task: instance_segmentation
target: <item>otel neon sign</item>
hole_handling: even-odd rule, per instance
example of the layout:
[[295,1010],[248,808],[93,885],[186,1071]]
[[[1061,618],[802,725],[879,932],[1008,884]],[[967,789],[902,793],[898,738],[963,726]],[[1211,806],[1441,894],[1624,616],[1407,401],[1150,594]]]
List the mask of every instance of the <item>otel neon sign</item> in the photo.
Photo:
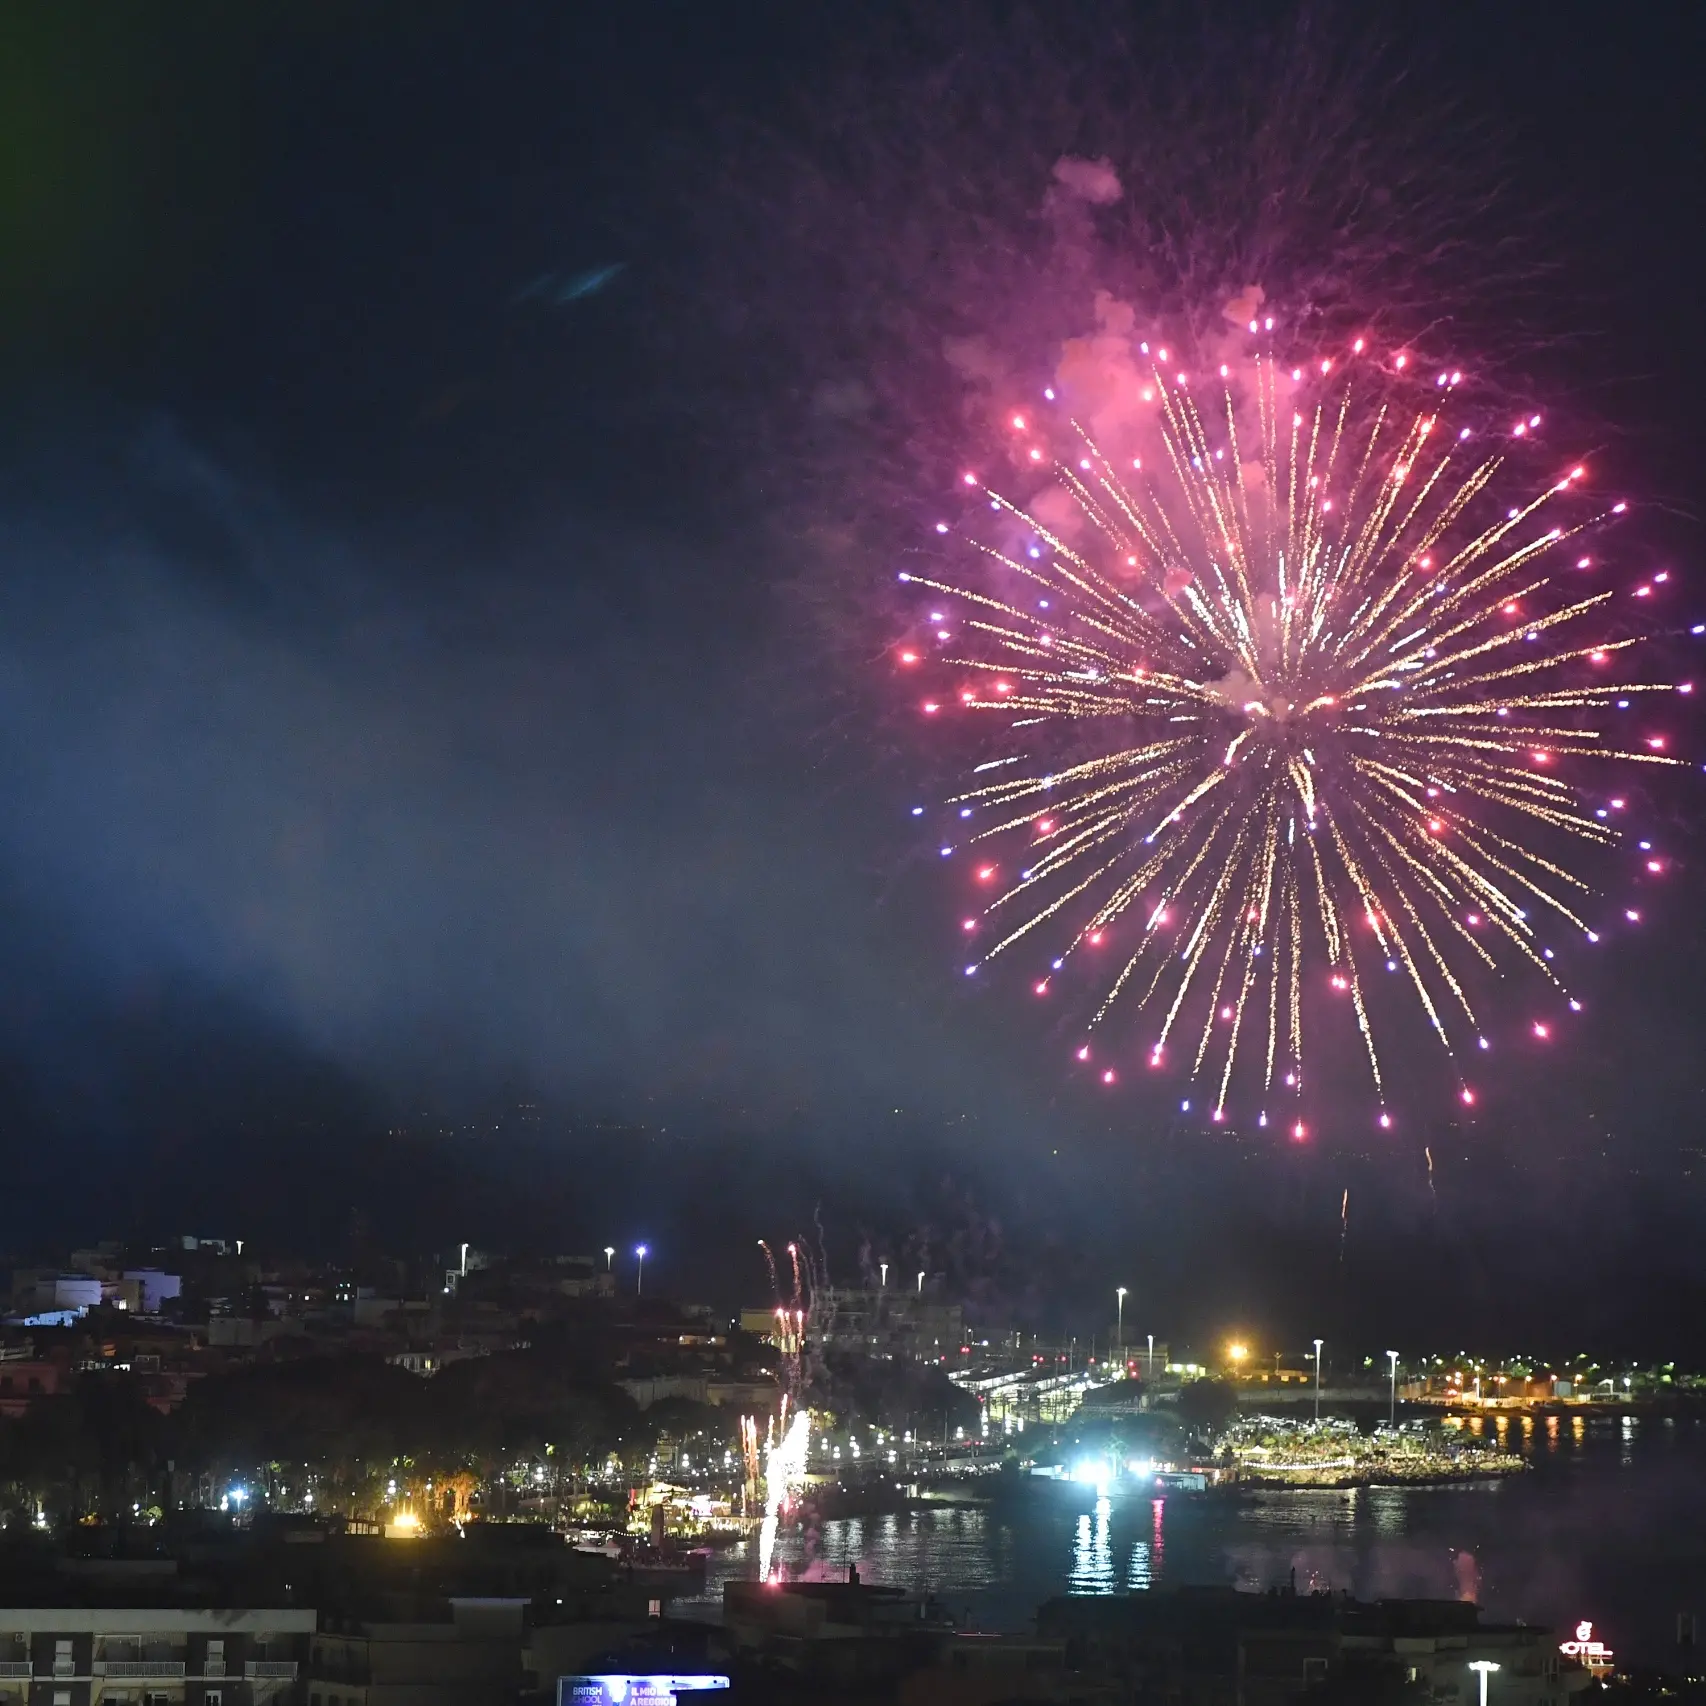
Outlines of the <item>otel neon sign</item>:
[[1609,1664],[1614,1655],[1604,1642],[1593,1638],[1594,1624],[1585,1620],[1578,1623],[1575,1628],[1575,1639],[1562,1642],[1559,1649],[1563,1655],[1580,1659],[1590,1666]]

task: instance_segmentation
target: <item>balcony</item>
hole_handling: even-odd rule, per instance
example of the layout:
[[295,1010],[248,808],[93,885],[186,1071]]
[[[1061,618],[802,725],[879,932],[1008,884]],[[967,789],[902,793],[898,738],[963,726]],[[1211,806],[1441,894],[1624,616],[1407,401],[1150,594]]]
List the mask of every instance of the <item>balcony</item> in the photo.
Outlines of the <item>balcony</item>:
[[247,1680],[295,1680],[298,1668],[296,1661],[288,1660],[250,1660],[245,1662],[244,1673]]
[[33,1665],[28,1661],[0,1661],[0,1680],[31,1680],[33,1676]]
[[223,1680],[227,1674],[226,1662],[221,1658],[214,1658],[210,1657],[204,1660],[203,1677],[209,1680]]
[[130,1660],[108,1660],[95,1663],[95,1671],[110,1680],[183,1680],[187,1667],[180,1661]]

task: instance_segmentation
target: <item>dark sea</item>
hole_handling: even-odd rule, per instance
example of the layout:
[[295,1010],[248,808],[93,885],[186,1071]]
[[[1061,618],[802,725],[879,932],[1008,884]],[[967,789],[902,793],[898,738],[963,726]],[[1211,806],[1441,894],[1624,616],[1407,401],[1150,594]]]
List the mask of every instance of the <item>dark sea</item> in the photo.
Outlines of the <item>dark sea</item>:
[[[1706,1641],[1706,1423],[1692,1417],[1600,1414],[1510,1423],[1502,1438],[1531,1462],[1526,1474],[1444,1488],[1262,1493],[1231,1500],[1176,1495],[1098,1500],[1094,1487],[1039,1482],[1005,1505],[832,1520],[783,1532],[776,1555],[789,1576],[840,1575],[856,1563],[865,1582],[931,1591],[969,1628],[1024,1631],[1041,1601],[1058,1594],[1107,1594],[1158,1586],[1219,1583],[1259,1590],[1295,1579],[1299,1590],[1348,1590],[1360,1599],[1406,1596],[1475,1599],[1489,1618],[1549,1625],[1565,1637],[1584,1619],[1623,1661],[1677,1668],[1691,1660],[1677,1645],[1677,1614],[1694,1613]],[[690,1616],[720,1603],[724,1580],[756,1574],[754,1541],[713,1557],[704,1594],[680,1606]]]

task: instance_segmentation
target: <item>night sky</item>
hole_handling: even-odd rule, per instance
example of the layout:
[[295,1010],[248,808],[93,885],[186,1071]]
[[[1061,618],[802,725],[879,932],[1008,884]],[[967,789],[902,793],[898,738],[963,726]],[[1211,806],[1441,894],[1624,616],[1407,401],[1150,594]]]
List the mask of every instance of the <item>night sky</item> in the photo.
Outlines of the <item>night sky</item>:
[[[987,1298],[992,1316],[1100,1328],[1121,1282],[1176,1336],[1239,1321],[1274,1334],[1704,1350],[1706,806],[1688,788],[1652,801],[1680,870],[1648,901],[1654,928],[1600,963],[1591,1025],[1562,1053],[1509,1051],[1470,1126],[1424,1104],[1401,1141],[1330,1131],[1304,1155],[1180,1125],[1158,1096],[1089,1097],[1013,986],[969,993],[957,976],[951,895],[905,809],[942,784],[889,676],[891,554],[932,507],[964,424],[951,340],[997,339],[1013,369],[1044,372],[1102,288],[1136,289],[1130,257],[1043,230],[1054,161],[1109,154],[1127,177],[1175,173],[1199,222],[1239,172],[1188,139],[1146,153],[1137,88],[1184,87],[1209,126],[1300,42],[1354,98],[1326,113],[1420,233],[1417,256],[1373,256],[1347,289],[1415,287],[1406,308],[1482,351],[1504,385],[1548,398],[1642,507],[1640,549],[1669,563],[1706,620],[1700,532],[1703,358],[1698,10],[1547,5],[1311,10],[1294,30],[1275,8],[1083,5],[1030,13],[1002,6],[465,6],[9,7],[0,18],[0,1122],[8,1175],[3,1242],[22,1253],[61,1237],[245,1230],[281,1246],[343,1248],[355,1213],[382,1243],[654,1244],[660,1278],[730,1303],[761,1289],[753,1242],[821,1222],[836,1271],[906,1248]],[[1271,259],[1327,275],[1304,195]],[[1354,68],[1372,39],[1402,98]]]

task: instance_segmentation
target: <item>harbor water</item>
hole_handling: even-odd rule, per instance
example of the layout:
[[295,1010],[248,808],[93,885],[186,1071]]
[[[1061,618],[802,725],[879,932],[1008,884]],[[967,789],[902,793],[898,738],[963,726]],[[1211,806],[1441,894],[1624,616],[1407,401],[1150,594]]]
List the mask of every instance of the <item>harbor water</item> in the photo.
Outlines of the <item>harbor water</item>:
[[[1042,1482],[988,1507],[926,1506],[895,1514],[803,1522],[783,1530],[776,1557],[787,1577],[842,1575],[854,1563],[865,1581],[934,1593],[966,1628],[1024,1630],[1042,1601],[1056,1594],[1104,1594],[1184,1584],[1218,1583],[1259,1590],[1295,1581],[1298,1591],[1348,1591],[1358,1597],[1474,1598],[1489,1618],[1550,1625],[1565,1637],[1585,1619],[1624,1661],[1676,1668],[1693,1661],[1677,1643],[1679,1614],[1693,1614],[1706,1640],[1706,1423],[1692,1417],[1602,1414],[1513,1419],[1508,1442],[1531,1463],[1525,1474],[1452,1486],[1099,1498],[1093,1486]],[[712,1615],[726,1580],[757,1573],[752,1542],[713,1557],[703,1594],[680,1609]]]

